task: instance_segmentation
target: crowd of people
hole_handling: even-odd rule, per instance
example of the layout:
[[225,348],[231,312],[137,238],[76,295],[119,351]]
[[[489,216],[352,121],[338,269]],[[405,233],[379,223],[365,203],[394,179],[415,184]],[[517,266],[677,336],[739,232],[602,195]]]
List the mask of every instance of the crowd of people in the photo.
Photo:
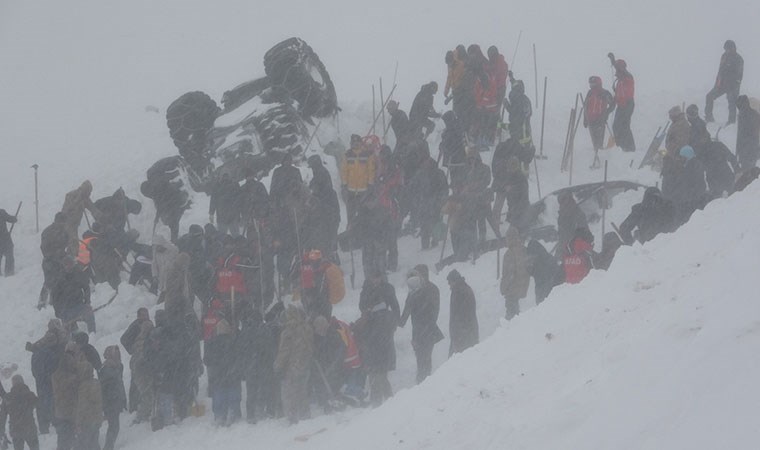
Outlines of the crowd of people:
[[[310,156],[305,163],[312,173],[308,186],[291,155],[284,155],[272,174],[269,190],[262,181],[266,173],[249,171],[243,181],[222,170],[207,191],[210,199],[208,224],[191,224],[186,234],[179,235],[180,218],[190,203],[167,178],[152,173],[140,189],[155,202],[156,218],[171,228],[167,236],[156,229],[149,245],[130,227],[130,215],[140,214],[143,206],[121,190],[92,202],[93,185],[88,181],[66,195],[61,210],[41,235],[43,282],[38,308],[53,307],[55,317],[40,340],[27,343],[37,394],[32,393],[20,375],[13,376],[10,392],[2,391],[2,414],[15,448],[39,448],[37,434],[56,428],[59,449],[99,449],[99,430],[104,420],[108,423],[104,449],[114,449],[123,410],[134,413],[133,423],[149,423],[153,431],[206,411],[200,399],[201,376],[206,373],[215,423],[224,427],[244,418],[251,424],[265,417],[286,417],[292,424],[310,416],[312,403],[327,412],[348,406],[378,405],[394,394],[387,374],[396,368],[394,333],[411,319],[411,342],[417,361],[417,383],[431,374],[433,349],[445,336],[438,324],[440,293],[426,264],[417,264],[405,277],[408,294],[402,307],[386,275],[399,269],[398,239],[405,234],[419,235],[422,251],[450,242],[454,253],[438,262],[437,272],[449,263],[476,259],[489,248],[487,234],[489,226],[499,247],[505,247],[499,282],[507,319],[517,316],[533,277],[536,302],[540,304],[557,284],[580,282],[592,269],[608,269],[618,248],[676,230],[709,201],[742,189],[760,174],[756,164],[760,150],[760,115],[739,92],[742,62],[733,43],[728,40],[715,89],[708,95],[707,116],[710,120],[712,99],[724,92],[739,111],[736,155],[709,134],[696,105],[672,108],[662,164],[662,189],[651,186],[618,229],[604,235],[598,253],[584,212],[570,189],[558,194],[557,246],[550,251],[530,234],[532,216],[526,167],[535,156],[530,124],[532,104],[495,46],[489,47],[486,59],[478,45],[460,46],[446,53],[448,76],[443,96],[453,109],[440,114],[433,108],[438,83],[423,84],[407,115],[396,101],[387,102],[395,143],[393,149],[376,136],[351,135],[349,147],[340,159],[338,189],[319,155]],[[624,152],[636,150],[630,126],[634,105],[634,81],[624,61],[608,55],[616,71],[614,94],[605,90],[600,77],[590,76],[583,117],[596,151],[603,148],[608,115],[616,111],[611,133]],[[129,284],[140,285],[157,296],[159,307],[152,315],[143,307],[121,337],[121,346],[108,346],[101,356],[88,339],[96,330],[95,311],[91,304],[91,284],[107,283],[117,295],[123,272],[129,272]],[[450,291],[449,356],[479,343],[475,292],[456,269],[446,275]],[[363,275],[356,320],[350,323],[333,316],[333,307],[345,298],[346,252],[352,257],[360,249]],[[5,224],[0,230],[0,257],[6,257],[5,276],[13,274],[12,240]],[[437,160],[432,157],[427,140],[439,117],[444,125]],[[125,390],[121,348],[129,355],[130,384]],[[482,161],[480,149],[495,145],[490,166]],[[503,141],[502,106],[508,113],[507,137]],[[17,218],[0,209],[0,221],[14,223]],[[347,221],[342,234],[340,198],[344,202]],[[84,218],[88,231],[78,234]]]

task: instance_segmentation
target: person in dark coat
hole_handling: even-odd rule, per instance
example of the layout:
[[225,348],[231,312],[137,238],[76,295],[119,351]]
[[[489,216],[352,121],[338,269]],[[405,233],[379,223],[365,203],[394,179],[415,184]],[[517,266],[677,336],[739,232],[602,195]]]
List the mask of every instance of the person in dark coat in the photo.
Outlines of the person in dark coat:
[[435,225],[441,222],[441,210],[449,192],[449,187],[445,175],[432,158],[428,157],[408,184],[408,192],[412,193],[412,203],[415,214],[420,226],[421,247],[423,250],[437,246],[438,238],[434,232]]
[[239,371],[237,348],[233,328],[226,318],[222,318],[217,324],[214,330],[213,335],[206,343],[203,360],[207,367],[210,382],[209,387],[212,399],[212,407],[215,423],[219,425],[229,425],[240,418],[240,387],[241,379]]
[[[144,322],[150,321],[149,310],[143,307],[137,310],[137,318],[129,325],[127,329],[120,338],[120,342],[129,355],[134,355],[136,348],[135,348]],[[128,411],[131,413],[137,411],[139,400],[139,390],[133,375],[130,381],[129,395],[128,399],[129,407]]]
[[561,253],[573,237],[577,228],[588,228],[587,218],[577,203],[572,192],[568,191],[564,191],[558,195],[559,211],[557,228],[558,232],[558,242],[557,246],[558,254]]
[[449,357],[456,353],[459,353],[479,343],[479,327],[477,317],[476,301],[473,290],[467,283],[462,275],[457,270],[453,270],[447,275],[447,280],[451,291],[450,304],[450,320],[449,327],[450,341]]
[[394,394],[387,376],[389,371],[396,370],[396,353],[394,339],[394,334],[399,322],[400,310],[394,287],[387,281],[382,271],[374,270],[364,282],[360,296],[359,308],[362,315],[356,325],[357,337],[360,341],[362,360],[368,373],[370,392],[370,402],[377,406]]
[[210,282],[213,275],[213,269],[209,263],[207,250],[205,246],[204,229],[199,224],[194,224],[189,227],[188,233],[180,237],[177,241],[177,247],[179,252],[187,254],[190,258],[189,267],[189,278],[192,290],[192,295],[200,299],[203,304],[208,304],[211,297],[211,289]]
[[341,221],[340,210],[340,206],[337,193],[333,187],[331,177],[318,155],[314,155],[309,158],[309,164],[313,171],[313,177],[309,185],[312,196],[317,200],[316,208],[318,208],[326,231],[325,242],[320,242],[318,247],[324,254],[337,261],[337,247],[338,231]]
[[387,255],[393,236],[393,223],[391,215],[380,204],[376,197],[366,198],[364,203],[360,206],[352,226],[353,236],[362,244],[362,260],[365,279],[374,270],[386,271],[388,267]]
[[537,305],[544,301],[554,287],[560,284],[564,281],[564,273],[556,258],[549,253],[544,246],[537,241],[533,239],[528,242],[526,249],[527,260],[527,268],[529,273],[534,279],[534,288],[536,303]]
[[390,115],[390,127],[394,134],[396,142],[395,144],[393,154],[402,159],[406,152],[408,144],[413,140],[414,131],[411,127],[409,119],[407,115],[403,110],[399,109],[399,103],[393,100],[390,100],[387,105],[386,109]]
[[98,377],[101,385],[102,395],[103,412],[108,425],[105,442],[102,450],[113,450],[120,428],[120,415],[122,411],[126,410],[127,402],[123,379],[123,366],[120,353],[118,346],[114,345],[106,348],[103,355],[104,359],[104,363],[98,373]]
[[6,417],[9,424],[9,434],[15,450],[23,450],[26,444],[30,450],[39,450],[39,443],[33,411],[37,408],[38,402],[37,396],[32,392],[24,382],[22,376],[17,374],[12,377],[12,386],[9,392],[3,396],[2,408],[0,406],[0,422],[5,429]]
[[0,209],[0,261],[5,257],[5,267],[4,276],[8,277],[14,275],[14,248],[12,238],[7,226],[8,223],[13,224],[17,222],[17,217],[9,214],[3,209]]
[[65,215],[60,212],[55,215],[54,222],[43,230],[41,237],[41,243],[40,248],[43,256],[42,267],[44,279],[38,303],[38,310],[47,306],[52,285],[62,271],[62,262],[65,257],[69,239],[65,224],[66,224]]
[[513,80],[506,107],[509,114],[509,123],[508,128],[510,136],[516,138],[521,146],[528,146],[532,144],[532,136],[530,120],[532,113],[532,107],[529,99],[525,92],[524,84],[522,80]]
[[736,103],[739,111],[739,118],[737,126],[737,134],[736,155],[738,159],[742,170],[746,170],[756,166],[757,161],[760,154],[760,113],[752,108],[746,95],[743,95],[738,98]]
[[94,202],[94,206],[102,213],[98,221],[103,225],[112,228],[120,232],[124,232],[125,227],[128,223],[128,214],[139,214],[142,209],[142,205],[139,201],[128,198],[122,188],[119,188],[113,195],[99,199]]
[[240,355],[240,365],[244,382],[246,386],[246,417],[248,423],[253,424],[257,422],[257,407],[266,403],[267,392],[264,390],[267,386],[266,380],[267,374],[266,368],[267,362],[265,354],[267,350],[266,346],[271,345],[269,331],[263,320],[262,314],[257,309],[245,307],[241,313],[241,328],[237,339],[239,348],[243,349]]
[[[672,232],[675,228],[675,208],[672,202],[665,199],[660,191],[657,187],[649,187],[645,191],[642,201],[632,207],[631,212],[625,220],[620,225],[620,236],[626,245],[631,245],[636,240],[643,244],[651,240],[659,234]],[[635,234],[632,232],[637,229]]]
[[464,182],[464,178],[466,174],[466,166],[465,131],[453,111],[448,111],[442,115],[442,119],[445,125],[441,138],[441,142],[439,146],[439,160],[442,159],[442,166],[448,169],[452,184],[460,184]]
[[676,222],[680,225],[687,222],[695,210],[701,209],[705,206],[707,199],[707,185],[705,179],[705,169],[701,162],[697,159],[693,148],[689,146],[684,146],[679,153],[681,166],[678,170],[672,193],[670,197],[676,208]]
[[70,327],[78,320],[83,320],[87,323],[88,331],[95,332],[95,322],[90,303],[90,281],[87,275],[71,257],[63,259],[63,268],[51,287],[51,303],[54,308],[56,317],[62,320],[65,327]]
[[26,350],[32,353],[31,361],[32,373],[35,379],[36,386],[39,402],[37,409],[37,415],[40,431],[43,435],[48,433],[53,420],[53,397],[52,376],[57,368],[60,357],[64,353],[65,346],[69,339],[69,334],[64,328],[60,319],[55,318],[48,321],[48,330],[42,338],[33,343],[27,341]]
[[182,160],[178,157],[169,157],[157,161],[147,172],[147,180],[141,184],[140,191],[144,196],[152,199],[156,210],[155,224],[159,220],[170,228],[172,242],[176,241],[179,235],[179,221],[186,210],[190,208],[191,204],[190,196],[184,183],[179,177],[180,173],[184,169]]
[[297,168],[293,166],[293,160],[291,154],[285,154],[280,165],[273,172],[270,187],[270,199],[275,207],[281,207],[285,202],[286,197],[298,191],[304,183],[300,172]]
[[686,107],[686,117],[690,125],[690,132],[688,144],[694,148],[698,157],[700,156],[712,140],[711,136],[706,126],[706,122],[701,118],[699,116],[699,108],[693,104]]
[[269,195],[265,186],[260,180],[260,175],[249,174],[245,182],[240,189],[240,204],[243,224],[250,232],[253,226],[253,221],[265,219],[270,213],[270,202]]
[[[516,153],[512,152],[502,143],[495,149],[491,167],[493,176],[492,189],[495,193],[495,198],[492,210],[492,225],[500,226],[503,205],[506,199],[508,209],[506,216],[506,221],[517,228],[522,229],[527,218],[525,215],[530,206],[528,178],[522,170]],[[512,137],[506,142],[515,142]]]
[[89,343],[89,334],[82,331],[78,331],[72,334],[72,341],[77,344],[79,350],[89,364],[90,364],[96,372],[102,367],[102,360],[97,350],[93,345]]
[[214,223],[214,215],[216,214],[216,223],[219,231],[225,234],[230,234],[237,237],[240,233],[241,219],[241,192],[239,184],[231,179],[230,174],[224,173],[219,181],[210,194],[209,211],[209,223]]
[[437,324],[437,320],[440,307],[440,291],[429,279],[428,266],[421,264],[416,266],[407,278],[407,284],[409,291],[401,317],[400,326],[404,326],[410,316],[412,321],[412,345],[417,361],[417,383],[420,383],[432,373],[432,354],[434,345],[442,339],[443,335]]
[[743,58],[737,53],[736,45],[733,40],[727,40],[724,44],[724,52],[721,58],[718,72],[714,86],[710,92],[706,95],[705,117],[707,122],[714,122],[713,111],[713,104],[714,100],[725,94],[728,100],[729,117],[728,122],[730,124],[736,122],[736,113],[737,101],[743,76],[744,62]]
[[422,132],[425,139],[434,130],[435,125],[431,118],[441,118],[440,114],[436,112],[433,105],[434,101],[434,96],[438,90],[438,85],[434,80],[421,87],[412,104],[409,114],[410,126],[414,133],[418,133]]
[[330,413],[333,408],[329,400],[335,399],[344,383],[344,360],[346,352],[346,345],[340,335],[337,324],[332,324],[325,316],[318,316],[313,320],[314,336],[314,363],[310,379],[312,388],[318,402],[326,413]]
[[736,175],[740,170],[738,161],[735,155],[730,151],[726,145],[719,141],[708,141],[701,153],[697,151],[697,157],[706,169],[706,178],[710,198],[714,199],[733,192],[735,183]]

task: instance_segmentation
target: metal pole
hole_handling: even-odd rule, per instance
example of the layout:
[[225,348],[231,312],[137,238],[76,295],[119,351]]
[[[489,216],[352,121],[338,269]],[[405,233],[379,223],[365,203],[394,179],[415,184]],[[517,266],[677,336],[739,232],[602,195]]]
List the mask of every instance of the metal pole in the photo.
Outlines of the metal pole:
[[35,194],[35,204],[36,226],[36,233],[39,233],[40,229],[39,228],[39,213],[38,190],[38,166],[39,165],[35,164],[31,166],[34,170]]
[[548,77],[544,77],[544,82],[543,91],[542,112],[541,127],[540,144],[539,159],[547,159],[543,152],[544,146],[544,139],[545,119],[546,101],[546,97],[547,85]]
[[516,57],[519,46],[520,40],[521,40],[522,30],[520,30],[518,35],[518,39],[513,53],[513,57],[511,62],[512,66],[512,71],[514,71],[514,69],[516,61]]
[[[373,118],[376,117],[376,101],[375,90],[375,86],[373,83],[372,88],[372,104]],[[371,134],[376,134],[375,131],[375,126],[376,120],[374,120],[372,126],[371,130]]]
[[604,203],[602,211],[602,239],[604,239],[605,232],[606,218],[606,210],[608,206],[607,197],[606,185],[608,177],[608,160],[605,161],[604,174],[603,189],[602,191]]
[[538,105],[538,85],[537,68],[536,47],[535,42],[533,45],[534,68],[534,75],[535,97],[535,104]]
[[[386,121],[385,108],[382,108],[381,115],[382,113],[382,129],[384,132],[382,138],[382,143],[385,144],[386,142],[385,138],[386,136],[385,129],[386,131]],[[382,77],[380,77],[379,80],[379,90],[380,98],[384,100],[383,90],[383,86]]]

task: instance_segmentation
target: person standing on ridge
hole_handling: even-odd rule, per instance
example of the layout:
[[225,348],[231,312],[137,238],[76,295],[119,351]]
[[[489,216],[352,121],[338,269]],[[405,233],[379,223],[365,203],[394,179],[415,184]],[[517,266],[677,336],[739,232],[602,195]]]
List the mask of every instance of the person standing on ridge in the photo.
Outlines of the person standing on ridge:
[[615,69],[615,75],[616,79],[613,87],[615,98],[616,108],[617,108],[613,122],[612,129],[617,145],[627,152],[632,152],[636,150],[634,138],[631,129],[631,120],[634,109],[635,84],[633,75],[627,70],[627,62],[621,59],[616,60],[613,52],[607,55]]
[[706,95],[705,118],[706,122],[714,122],[713,109],[714,100],[725,94],[728,101],[728,107],[729,113],[728,124],[732,124],[736,122],[736,101],[739,95],[741,82],[743,77],[744,60],[737,52],[736,45],[733,40],[727,40],[724,44],[724,52],[721,58],[718,72],[714,86],[710,92]]
[[[584,127],[588,128],[591,136],[592,143],[595,153],[604,148],[604,138],[609,114],[615,109],[615,103],[614,98],[610,92],[603,88],[602,79],[596,75],[589,78],[589,90],[586,97],[584,105],[584,116],[583,121]],[[595,157],[594,167],[597,167],[598,161]]]

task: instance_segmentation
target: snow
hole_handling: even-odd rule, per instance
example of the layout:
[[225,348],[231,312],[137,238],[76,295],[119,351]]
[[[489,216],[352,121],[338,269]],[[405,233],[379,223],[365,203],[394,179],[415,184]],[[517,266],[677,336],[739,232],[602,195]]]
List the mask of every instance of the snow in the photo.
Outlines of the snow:
[[[396,98],[407,112],[420,85],[434,79],[444,86],[444,52],[458,43],[497,44],[531,97],[534,91],[530,43],[537,45],[539,79],[549,76],[544,152],[550,159],[537,162],[544,194],[568,185],[570,174],[558,172],[568,118],[576,92],[585,92],[588,75],[599,74],[610,88],[609,50],[626,59],[638,85],[633,127],[639,149],[634,155],[611,150],[600,154],[609,164],[609,178],[653,185],[660,179],[653,170],[635,170],[656,128],[665,124],[669,107],[684,102],[700,105],[712,84],[724,39],[734,39],[746,61],[743,89],[751,96],[760,96],[756,26],[760,3],[750,0],[710,3],[609,0],[541,1],[505,4],[422,0],[359,4],[349,0],[274,2],[201,2],[137,0],[117,3],[6,0],[0,3],[0,146],[0,207],[11,211],[20,199],[25,201],[15,233],[17,276],[0,279],[0,362],[15,362],[29,383],[32,379],[24,342],[39,338],[53,312],[35,308],[41,281],[39,238],[34,229],[33,163],[40,164],[40,227],[48,226],[67,192],[89,178],[94,184],[93,198],[104,197],[122,185],[129,196],[143,201],[143,213],[130,224],[149,242],[155,210],[138,191],[146,169],[159,158],[177,154],[166,129],[164,110],[179,95],[199,88],[218,100],[223,92],[262,72],[264,51],[286,37],[301,36],[319,55],[334,81],[343,113],[338,121],[324,120],[312,147],[368,129],[372,121],[371,86],[382,75],[389,90],[398,63]],[[125,415],[117,449],[249,447],[253,444],[271,448],[652,448],[753,448],[758,439],[757,389],[760,324],[754,285],[760,214],[754,204],[760,188],[754,185],[744,193],[715,202],[674,235],[661,236],[648,245],[621,249],[609,273],[593,272],[581,285],[558,288],[537,308],[531,291],[521,303],[523,314],[505,324],[492,252],[476,263],[454,265],[475,289],[483,344],[447,361],[448,339],[435,346],[433,376],[416,388],[410,326],[397,332],[398,370],[390,374],[397,396],[376,410],[350,410],[305,421],[293,428],[278,420],[220,430],[213,427],[207,398],[207,416],[151,434],[146,426],[129,426]],[[116,342],[141,305],[155,310],[155,297],[123,283],[115,303],[97,314],[98,331],[91,339],[99,351]],[[400,241],[400,270],[390,276],[402,304],[406,293],[402,276],[416,264],[437,262],[440,249],[419,251],[419,242],[406,237]],[[602,172],[587,170],[593,159],[587,132],[578,130],[573,184],[602,181]],[[448,334],[448,268],[432,277],[443,295],[439,325]],[[196,194],[194,208],[183,217],[182,229],[206,221],[207,197]],[[358,288],[336,308],[336,317],[350,321],[358,316]],[[619,223],[633,197],[608,210],[607,219]],[[113,294],[110,288],[99,284],[93,292],[93,305],[100,305]],[[736,127],[721,131],[721,139],[733,149]],[[727,119],[725,97],[714,105],[718,121]],[[533,130],[538,140],[541,110],[534,104]],[[304,444],[293,437],[327,428]],[[54,448],[54,436],[43,436],[42,448]],[[429,142],[435,155],[441,124]],[[516,60],[511,59],[521,29],[522,37]],[[531,200],[537,200],[536,183],[531,177]],[[323,157],[336,179],[334,159]],[[357,252],[357,286],[361,283],[361,263]],[[146,105],[157,105],[161,112],[146,111]]]

